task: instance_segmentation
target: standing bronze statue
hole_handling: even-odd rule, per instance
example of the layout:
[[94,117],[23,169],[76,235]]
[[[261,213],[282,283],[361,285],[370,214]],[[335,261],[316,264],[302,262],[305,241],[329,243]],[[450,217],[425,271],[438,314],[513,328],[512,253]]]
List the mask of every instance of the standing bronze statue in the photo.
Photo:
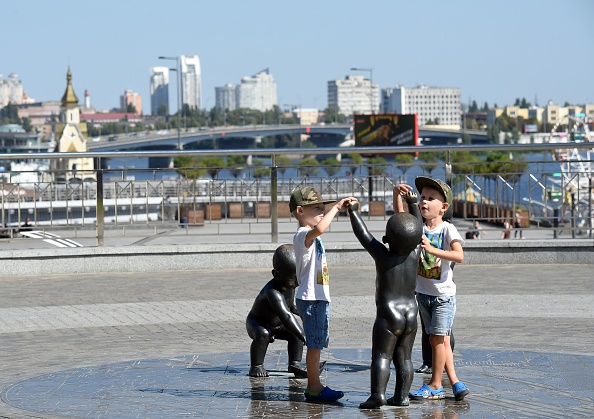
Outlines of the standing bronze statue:
[[[413,380],[414,372],[412,361],[412,350],[417,330],[417,322],[418,308],[415,296],[415,290],[421,238],[423,233],[422,218],[417,202],[417,194],[409,193],[406,197],[410,213],[397,212],[388,220],[383,243],[388,244],[388,249],[369,232],[358,211],[359,203],[351,204],[349,208],[350,219],[354,233],[362,245],[374,259],[376,268],[376,315],[372,335],[371,396],[358,407],[364,409],[378,408],[386,404],[397,406],[408,406],[410,402],[408,394]],[[393,360],[396,371],[396,382],[394,396],[387,400],[385,394],[390,375],[390,364]]]
[[295,256],[292,244],[285,244],[278,247],[273,256],[273,277],[261,290],[255,300],[246,320],[246,329],[252,341],[250,348],[250,368],[249,375],[253,377],[269,377],[268,373],[264,367],[264,360],[268,346],[276,339],[286,340],[289,360],[288,371],[294,373],[296,378],[307,378],[306,370],[301,363],[305,338],[304,332],[294,303],[294,296],[297,285]]

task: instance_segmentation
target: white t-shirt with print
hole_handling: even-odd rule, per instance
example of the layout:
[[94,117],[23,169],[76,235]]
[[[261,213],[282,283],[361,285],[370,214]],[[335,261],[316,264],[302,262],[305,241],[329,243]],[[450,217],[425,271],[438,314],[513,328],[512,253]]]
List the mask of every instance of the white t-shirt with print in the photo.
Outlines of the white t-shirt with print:
[[[451,262],[429,254],[423,251],[419,260],[417,280],[416,283],[416,292],[432,296],[440,296],[447,297],[456,295],[456,285],[453,280],[453,272],[451,266]],[[439,225],[431,230],[424,225],[423,230],[425,235],[434,247],[447,251],[451,250],[450,245],[452,241],[459,241],[463,247],[464,241],[455,226],[448,222],[443,222]]]
[[298,285],[295,297],[299,299],[312,301],[317,300],[330,302],[329,281],[329,275],[327,266],[325,250],[320,237],[317,237],[309,248],[305,248],[305,239],[309,229],[306,227],[300,227],[295,234],[293,240],[296,262],[296,270]]

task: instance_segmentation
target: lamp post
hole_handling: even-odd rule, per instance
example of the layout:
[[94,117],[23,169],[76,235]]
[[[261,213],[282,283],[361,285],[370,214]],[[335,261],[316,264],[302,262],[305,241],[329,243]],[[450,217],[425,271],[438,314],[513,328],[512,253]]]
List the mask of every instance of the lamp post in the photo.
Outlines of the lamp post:
[[[373,68],[364,68],[352,67],[350,71],[360,71],[369,72],[370,82],[370,89],[369,93],[370,103],[370,110],[371,114],[374,114],[373,101],[373,87],[372,78]],[[371,201],[373,201],[373,177],[370,173],[368,178],[369,202],[369,206],[371,210]],[[369,171],[369,165],[368,168]]]
[[[300,149],[301,147],[301,118],[302,112],[301,107],[297,108],[297,105],[291,104],[285,104],[282,106],[287,107],[291,108],[291,114],[298,119],[300,128],[298,136],[298,141]],[[295,112],[296,109],[298,109],[300,113]]]
[[372,77],[373,72],[373,68],[363,68],[353,67],[349,70],[354,71],[358,71],[369,72],[370,78],[370,89],[369,93],[370,105],[370,113],[372,114],[376,113],[374,112],[373,97],[373,80],[372,82],[373,76]]
[[176,61],[176,69],[169,69],[173,71],[176,71],[177,75],[177,82],[178,88],[177,95],[177,122],[178,144],[178,149],[180,150],[182,149],[181,140],[181,65],[180,58],[178,57],[159,56],[158,59],[165,60],[169,60]]

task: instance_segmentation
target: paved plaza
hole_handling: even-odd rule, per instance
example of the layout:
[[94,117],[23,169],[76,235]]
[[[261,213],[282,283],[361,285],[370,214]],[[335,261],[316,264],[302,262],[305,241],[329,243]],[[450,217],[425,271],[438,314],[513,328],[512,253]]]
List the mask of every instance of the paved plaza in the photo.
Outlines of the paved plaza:
[[[287,375],[285,341],[272,342],[264,364],[272,376],[263,380],[248,377],[250,340],[245,329],[245,318],[258,291],[271,278],[270,269],[171,271],[167,272],[29,276],[1,279],[0,310],[0,418],[261,418],[265,417],[330,418],[495,418],[592,417],[594,413],[594,286],[589,265],[462,265],[457,266],[455,275],[458,286],[458,310],[455,323],[456,346],[455,359],[458,376],[469,385],[471,393],[463,402],[456,402],[445,379],[446,400],[414,402],[407,408],[385,407],[378,410],[358,410],[358,404],[368,398],[371,331],[375,315],[373,266],[349,267],[331,266],[332,298],[331,345],[321,356],[327,363],[322,375],[323,382],[345,392],[345,397],[335,404],[307,403],[302,396],[306,381]],[[419,334],[412,358],[416,367],[421,363]],[[415,373],[413,389],[420,387],[430,377]],[[394,389],[394,373],[387,388],[390,397]]]

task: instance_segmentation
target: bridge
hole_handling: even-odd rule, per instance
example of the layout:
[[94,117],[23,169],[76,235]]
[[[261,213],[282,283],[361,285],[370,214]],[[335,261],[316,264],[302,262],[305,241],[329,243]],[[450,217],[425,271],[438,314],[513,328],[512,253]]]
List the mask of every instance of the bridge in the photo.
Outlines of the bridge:
[[[107,137],[103,137],[98,141],[90,141],[88,145],[89,151],[103,152],[118,151],[170,150],[178,149],[180,145],[184,149],[191,149],[200,148],[199,143],[209,140],[216,141],[217,147],[221,149],[232,148],[254,148],[257,141],[262,138],[280,135],[308,135],[311,142],[320,147],[354,146],[353,124],[337,124],[295,125],[260,125],[225,127],[201,128],[191,128],[184,130],[179,134],[174,130],[146,133],[136,133]],[[487,144],[487,135],[485,131],[447,129],[424,126],[419,129],[419,137],[423,145],[437,145],[456,144],[464,133],[470,137],[472,144]]]

